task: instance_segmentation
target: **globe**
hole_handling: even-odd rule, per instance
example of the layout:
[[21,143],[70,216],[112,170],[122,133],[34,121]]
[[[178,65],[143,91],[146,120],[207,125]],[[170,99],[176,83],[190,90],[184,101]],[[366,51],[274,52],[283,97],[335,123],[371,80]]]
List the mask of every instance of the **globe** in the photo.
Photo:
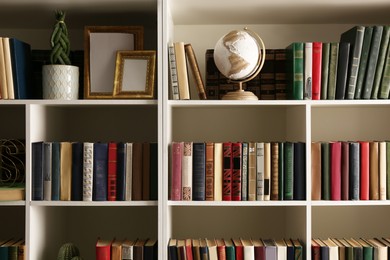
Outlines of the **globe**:
[[262,39],[254,32],[246,28],[242,30],[234,30],[221,37],[217,42],[214,49],[214,62],[219,71],[226,77],[233,82],[239,83],[239,90],[234,93],[229,93],[222,99],[258,99],[252,92],[242,91],[242,83],[253,79],[260,71],[264,63],[265,49]]

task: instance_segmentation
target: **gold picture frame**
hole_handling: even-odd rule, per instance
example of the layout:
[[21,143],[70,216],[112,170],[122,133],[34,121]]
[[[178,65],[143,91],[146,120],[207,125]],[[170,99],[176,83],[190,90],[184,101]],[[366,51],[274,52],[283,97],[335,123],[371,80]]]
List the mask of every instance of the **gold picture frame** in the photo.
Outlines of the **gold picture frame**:
[[114,98],[113,92],[114,86],[115,69],[116,59],[116,52],[119,50],[143,50],[144,42],[144,30],[142,26],[85,26],[84,31],[84,99],[107,99]]
[[144,51],[118,51],[116,58],[116,65],[114,85],[114,98],[137,99],[155,99],[155,80],[156,58],[156,51],[152,50],[146,50]]

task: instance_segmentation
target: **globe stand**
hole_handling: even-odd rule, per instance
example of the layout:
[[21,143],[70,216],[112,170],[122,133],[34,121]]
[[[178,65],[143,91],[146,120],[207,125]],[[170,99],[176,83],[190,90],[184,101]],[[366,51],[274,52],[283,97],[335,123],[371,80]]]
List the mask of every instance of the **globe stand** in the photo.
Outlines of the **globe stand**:
[[239,90],[229,92],[222,97],[222,100],[258,100],[258,97],[252,92],[248,91],[244,91],[242,88],[242,82],[238,82],[239,86]]

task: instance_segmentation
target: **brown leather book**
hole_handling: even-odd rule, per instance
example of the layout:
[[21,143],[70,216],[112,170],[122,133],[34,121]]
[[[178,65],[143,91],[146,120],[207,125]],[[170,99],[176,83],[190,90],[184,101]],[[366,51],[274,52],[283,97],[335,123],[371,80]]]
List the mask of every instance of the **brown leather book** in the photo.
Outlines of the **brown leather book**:
[[212,142],[207,142],[206,145],[206,200],[211,201],[215,200],[214,199],[214,143]]
[[142,145],[143,147],[142,143],[138,142],[134,142],[133,145],[133,169],[132,196],[132,200],[137,201],[142,200],[142,188],[143,186],[142,181],[143,177],[142,166]]
[[144,260],[144,246],[147,240],[148,239],[138,239],[136,243],[134,244],[133,251],[133,260]]
[[279,144],[276,142],[272,142],[271,145],[271,200],[278,200],[279,198],[279,182],[278,178],[279,174]]

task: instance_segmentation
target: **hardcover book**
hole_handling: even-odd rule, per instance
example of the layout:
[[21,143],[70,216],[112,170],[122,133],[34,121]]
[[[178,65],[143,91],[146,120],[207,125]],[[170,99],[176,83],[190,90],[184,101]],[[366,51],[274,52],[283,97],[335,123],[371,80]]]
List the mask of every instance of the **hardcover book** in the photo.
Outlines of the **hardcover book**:
[[341,200],[341,142],[330,142],[329,146],[330,152],[330,165],[331,195],[331,200]]
[[214,143],[212,142],[207,142],[206,145],[206,194],[206,200],[214,201]]
[[108,201],[116,201],[117,197],[116,198],[117,192],[117,143],[113,142],[109,142],[108,145],[108,173],[107,171],[108,177]]
[[278,199],[280,200],[284,200],[284,194],[285,178],[284,174],[285,170],[284,161],[284,142],[279,142],[278,147],[278,190]]
[[286,48],[287,52],[287,61],[288,89],[289,97],[290,99],[301,100],[304,98],[304,46],[303,42],[293,42]]
[[133,169],[133,143],[129,142],[127,142],[126,145],[126,175],[125,180],[126,178],[126,184],[125,197],[126,201],[131,201],[132,199],[132,189]]
[[217,201],[222,201],[222,197],[223,177],[223,143],[214,143],[214,200]]
[[168,45],[168,50],[169,70],[169,76],[171,91],[171,95],[173,100],[178,100],[180,99],[179,95],[179,91],[177,75],[177,68],[176,63],[175,50],[173,45],[172,43],[169,47]]
[[330,188],[330,157],[329,142],[321,142],[321,193],[321,199],[324,200],[330,200],[330,193],[331,195]]
[[138,201],[142,200],[143,191],[143,143],[139,142],[134,142],[133,145],[133,149],[132,156],[133,154],[132,163],[133,168],[132,171],[132,200],[134,201]]
[[96,260],[104,260],[111,259],[111,246],[112,242],[113,241],[109,240],[98,239],[96,245]]
[[347,142],[341,142],[341,199],[344,200],[349,200],[349,190],[350,179],[349,158],[349,143]]
[[241,197],[242,201],[247,201],[248,199],[248,161],[249,145],[247,142],[243,142],[242,145],[242,171],[241,190]]
[[349,182],[349,193],[350,191],[349,198],[352,200],[359,200],[360,196],[360,147],[358,142],[349,142],[349,171],[350,169],[349,177],[350,175]]
[[223,145],[223,200],[226,201],[231,201],[232,199],[232,176],[233,168],[232,170],[233,165],[232,156],[232,143],[230,142],[224,142]]
[[304,99],[311,100],[312,98],[312,76],[313,56],[313,43],[311,42],[305,42],[304,45],[304,95]]
[[150,182],[151,177],[150,174],[150,166],[151,162],[150,153],[150,143],[148,142],[143,142],[142,145],[142,200],[146,201],[151,199],[150,198]]
[[284,148],[285,154],[284,152],[285,163],[284,161],[285,169],[285,179],[284,198],[286,200],[293,200],[294,182],[294,143],[290,142],[285,142]]
[[[52,142],[52,201],[56,201],[60,200],[60,142]],[[91,191],[91,197],[92,195],[92,190]],[[92,189],[92,185],[91,188]]]
[[184,142],[172,142],[171,146],[172,162],[170,180],[169,179],[170,187],[170,192],[169,196],[170,200],[181,200],[182,188],[182,164],[183,148]]
[[256,164],[255,162],[256,168],[256,178],[255,176],[256,182],[256,200],[261,201],[265,199],[265,146],[263,142],[259,142],[257,143],[256,144]]
[[322,100],[326,100],[327,98],[328,89],[329,77],[329,72],[330,52],[330,42],[326,42],[322,43],[322,50],[321,69],[321,94],[320,99]]
[[125,194],[126,196],[126,156],[127,158],[126,149],[126,143],[122,142],[118,142],[117,145],[117,173],[116,200],[121,201],[125,201],[126,199]]
[[374,83],[373,88],[377,88],[379,90],[378,93],[378,98],[382,99],[383,98],[388,98],[385,93],[382,93],[380,86],[383,72],[388,48],[390,36],[390,26],[384,26],[382,36],[380,48],[378,58],[377,67],[375,73]]
[[355,90],[354,97],[356,99],[360,99],[362,96],[363,89],[365,76],[366,74],[367,67],[367,63],[369,55],[373,31],[373,27],[371,26],[366,26],[365,28],[362,47],[361,56],[360,61]]
[[93,148],[94,150],[94,144],[91,142],[84,142],[83,145],[83,201],[92,201],[93,189],[93,171],[94,153]]
[[156,142],[151,142],[150,145],[150,200],[158,200],[158,143]]
[[306,198],[306,151],[306,144],[302,142],[295,142],[294,145],[294,165],[293,170],[294,168],[293,187],[293,199],[296,200],[305,200]]
[[108,178],[108,171],[107,173],[108,165],[108,144],[106,143],[96,142],[98,143],[94,143],[93,154],[93,198],[94,201],[107,201],[107,194],[108,188],[107,184]]
[[83,199],[83,143],[81,142],[73,142],[72,144],[71,142],[72,148],[72,155],[71,170],[72,174],[71,175],[71,200],[74,201],[82,201]]
[[184,142],[183,145],[182,166],[182,200],[188,201],[192,201],[192,197],[193,189],[192,191],[193,165],[193,142]]
[[241,201],[241,189],[242,169],[242,144],[237,142],[238,143],[232,143],[232,163],[233,161],[232,170],[232,194],[231,196],[233,201]]
[[257,154],[256,143],[251,141],[248,145],[248,200],[250,201],[254,201],[256,200],[257,190],[257,165],[257,157],[256,152]]
[[328,88],[327,94],[327,98],[328,100],[332,100],[336,99],[336,89],[338,69],[339,49],[340,43],[338,42],[333,42],[331,43],[330,44],[330,48],[329,67]]
[[179,96],[181,100],[186,100],[190,99],[190,95],[188,77],[188,72],[186,58],[184,44],[184,42],[174,42],[173,45],[174,45],[176,62],[177,76],[178,80],[179,92]]
[[337,70],[336,92],[336,94],[335,98],[338,99],[345,99],[345,97],[347,89],[347,85],[348,83],[348,89],[354,88],[351,86],[349,86],[349,84],[356,86],[356,83],[351,83],[357,79],[349,77],[350,83],[348,80],[348,68],[350,60],[350,44],[347,42],[340,42],[339,47],[338,65]]
[[43,182],[43,188],[44,200],[50,201],[52,196],[52,143],[50,142],[44,142],[43,147],[44,151],[43,170],[44,179]]
[[369,142],[369,195],[370,193],[369,198],[371,200],[379,200],[379,146],[377,141],[371,141],[373,142]]
[[71,199],[71,193],[72,171],[72,146],[71,142],[61,142],[60,145],[60,200],[63,201],[70,201]]
[[186,55],[190,69],[194,78],[199,98],[199,99],[203,100],[207,99],[205,91],[205,89],[201,73],[200,72],[198,64],[195,53],[191,44],[185,44],[184,46]]
[[205,182],[206,174],[205,163],[205,151],[206,147],[204,142],[194,142],[193,145],[193,181],[192,179],[193,187],[193,200],[199,201],[203,201],[206,199]]
[[320,100],[321,98],[321,82],[322,78],[321,74],[322,70],[322,49],[323,45],[322,42],[313,42],[312,45],[313,50],[312,57],[312,99],[315,100]]
[[264,200],[269,201],[271,196],[271,150],[271,143],[267,142],[265,142],[264,145]]
[[369,142],[365,141],[361,141],[360,144],[360,200],[369,200],[370,196],[369,195],[369,191],[370,183],[369,185],[370,179],[370,167],[369,163],[370,161],[370,149]]
[[279,144],[276,142],[272,142],[271,145],[271,200],[278,200],[279,198]]
[[313,200],[321,200],[321,142],[312,142],[311,147],[311,171],[312,191],[311,198]]

